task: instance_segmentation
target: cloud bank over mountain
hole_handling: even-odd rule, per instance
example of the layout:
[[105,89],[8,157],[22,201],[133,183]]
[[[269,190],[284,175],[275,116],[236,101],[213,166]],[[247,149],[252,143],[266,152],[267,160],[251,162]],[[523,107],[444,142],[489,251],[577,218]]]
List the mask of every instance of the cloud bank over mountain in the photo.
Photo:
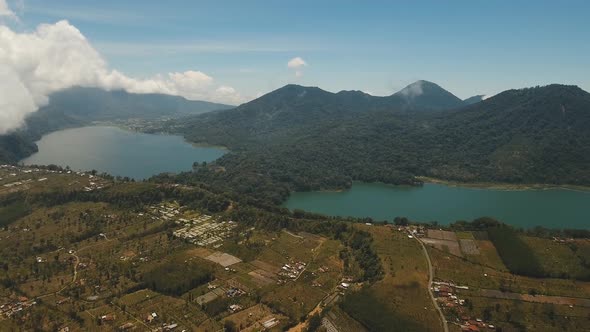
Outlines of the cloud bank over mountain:
[[[210,76],[200,71],[175,72],[144,79],[130,77],[110,67],[105,60],[78,29],[67,21],[63,20],[56,23],[39,25],[34,32],[16,32],[6,25],[0,25],[0,134],[4,134],[20,127],[28,115],[47,103],[50,95],[54,92],[76,86],[103,88],[107,90],[122,89],[132,93],[160,93],[180,96],[193,100],[202,100],[230,104],[242,103],[243,99],[237,91],[231,87],[219,84]],[[0,15],[11,17],[15,14],[0,0]]]

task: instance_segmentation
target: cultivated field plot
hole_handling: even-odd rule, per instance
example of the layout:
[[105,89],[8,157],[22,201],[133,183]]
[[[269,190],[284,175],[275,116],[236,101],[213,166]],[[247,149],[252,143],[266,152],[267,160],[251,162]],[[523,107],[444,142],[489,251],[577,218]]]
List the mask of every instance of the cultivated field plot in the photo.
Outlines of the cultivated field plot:
[[429,229],[427,232],[427,236],[428,238],[444,240],[451,241],[457,241],[457,235],[453,232],[450,231],[436,230]]
[[224,267],[227,267],[241,262],[241,259],[229,254],[220,252],[214,252],[214,253],[204,258],[206,259],[219,264],[220,265]]
[[[576,331],[588,331],[588,308],[578,306],[560,305],[520,301],[509,299],[497,299],[486,297],[472,296],[468,298],[472,305],[472,309],[469,310],[469,315],[473,317],[483,317],[488,314],[496,326],[501,326],[504,331],[534,331],[553,332]],[[486,331],[483,328],[479,331]]]
[[536,295],[524,294],[516,293],[504,292],[497,290],[482,289],[480,292],[481,296],[501,299],[518,300],[529,302],[542,303],[546,303],[562,305],[567,305],[590,308],[590,299],[586,299],[570,297]]
[[280,267],[272,265],[262,261],[258,260],[253,260],[255,261],[250,262],[250,264],[258,268],[275,274],[279,272],[281,269]]
[[460,239],[460,244],[461,250],[464,254],[469,255],[479,255],[480,253],[478,248],[477,247],[475,240],[465,239]]
[[247,274],[253,278],[252,280],[261,287],[263,286],[272,284],[276,282],[275,277],[276,279],[276,275],[273,274],[261,269],[257,269],[259,270],[252,271]]
[[143,330],[146,327],[155,328],[159,325],[163,324],[168,325],[178,324],[178,327],[191,330],[195,330],[198,324],[206,320],[208,316],[195,305],[187,305],[185,300],[164,295],[148,290],[140,290],[140,291],[124,296],[119,301],[121,306],[125,306],[127,314],[136,319],[134,323],[139,324]]
[[428,294],[428,267],[425,255],[417,240],[408,238],[406,233],[398,231],[386,226],[375,226],[355,225],[360,228],[371,233],[374,240],[373,244],[382,262],[385,274],[384,279],[370,286],[366,301],[355,306],[357,310],[345,312],[357,321],[369,321],[377,319],[382,316],[388,317],[382,321],[394,322],[414,331],[440,331],[440,320]]
[[590,242],[587,240],[569,240],[562,243],[551,239],[547,239],[523,236],[522,239],[534,252],[536,257],[543,269],[553,277],[569,277],[578,278],[582,280],[587,280],[590,276],[590,269],[585,262],[590,262]]
[[344,312],[338,307],[336,306],[324,317],[329,323],[325,325],[331,326],[331,330],[329,327],[327,332],[366,332],[367,330],[359,323],[353,319]]
[[539,294],[586,298],[590,298],[590,282],[583,282],[570,279],[557,279],[553,278],[541,279],[527,277],[515,275],[503,270],[498,270],[488,266],[468,261],[434,248],[429,248],[433,266],[436,272],[435,277],[444,280],[451,280],[458,284],[469,286],[472,289],[494,289],[498,290],[502,289],[507,291],[524,294],[533,289]]
[[433,230],[429,229],[427,232],[427,237],[422,239],[423,242],[440,250],[447,251],[452,254],[459,257],[463,256],[459,243],[457,240],[457,236],[454,232],[439,230]]
[[229,320],[235,323],[237,327],[241,327],[240,331],[260,331],[269,328],[278,327],[282,323],[287,322],[287,317],[275,313],[268,307],[263,304],[258,304],[239,312],[226,317],[224,320]]
[[462,253],[459,244],[455,239],[455,241],[430,238],[422,238],[422,241],[427,244],[432,246],[440,250],[447,251],[452,254],[459,257],[462,257]]
[[202,305],[210,302],[224,295],[225,294],[225,290],[221,288],[216,288],[209,292],[196,298],[196,300],[197,304]]

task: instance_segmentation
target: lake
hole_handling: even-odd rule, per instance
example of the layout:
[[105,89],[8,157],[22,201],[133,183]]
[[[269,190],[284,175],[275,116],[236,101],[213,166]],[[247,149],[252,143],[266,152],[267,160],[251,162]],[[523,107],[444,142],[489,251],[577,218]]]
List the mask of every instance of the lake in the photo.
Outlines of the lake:
[[533,190],[496,190],[449,186],[438,184],[426,184],[421,187],[393,186],[382,184],[354,183],[350,190],[339,192],[307,192],[293,193],[284,206],[290,209],[301,209],[312,212],[338,216],[371,217],[377,220],[391,220],[397,216],[405,216],[411,220],[427,222],[434,221],[445,224],[459,220],[471,220],[483,216],[493,217],[511,225],[528,228],[539,225],[550,228],[573,228],[586,229],[590,228],[590,192],[561,189]]
[[126,176],[136,179],[144,179],[156,174],[167,172],[191,171],[193,162],[212,161],[222,156],[226,151],[222,149],[213,147],[198,147],[186,142],[181,136],[163,135],[156,135],[127,131],[116,127],[104,126],[90,126],[63,130],[51,133],[43,137],[37,144],[40,151],[21,161],[26,165],[36,164],[41,165],[55,164],[63,167],[69,166],[74,170],[95,170],[117,176]]

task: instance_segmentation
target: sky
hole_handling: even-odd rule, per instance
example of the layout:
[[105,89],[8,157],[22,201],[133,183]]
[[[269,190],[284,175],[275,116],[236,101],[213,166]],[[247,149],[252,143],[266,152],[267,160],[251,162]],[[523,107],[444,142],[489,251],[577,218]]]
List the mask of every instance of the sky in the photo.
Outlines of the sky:
[[[557,83],[574,84],[590,92],[590,1],[351,1],[347,0],[331,1],[243,1],[143,0],[131,1],[109,0],[0,0],[0,28],[4,27],[4,52],[10,55],[13,75],[34,98],[33,108],[43,104],[48,94],[71,84],[127,89],[132,92],[161,92],[237,105],[289,83],[320,87],[328,91],[361,90],[374,95],[389,95],[418,80],[433,81],[463,99],[477,94],[492,95],[507,89]],[[64,58],[83,62],[88,56],[93,62],[89,65],[78,65],[75,77],[55,85],[48,71],[42,78],[45,87],[40,90],[20,68],[23,57],[47,62],[39,49],[73,55]],[[61,73],[69,74],[68,66],[77,65],[58,59],[61,63],[45,63],[46,68],[60,67]],[[89,80],[90,69],[103,73]],[[2,40],[0,40],[0,76],[2,72]],[[40,25],[57,31],[43,34]],[[61,44],[57,49],[47,43]],[[31,39],[46,46],[36,46]]]

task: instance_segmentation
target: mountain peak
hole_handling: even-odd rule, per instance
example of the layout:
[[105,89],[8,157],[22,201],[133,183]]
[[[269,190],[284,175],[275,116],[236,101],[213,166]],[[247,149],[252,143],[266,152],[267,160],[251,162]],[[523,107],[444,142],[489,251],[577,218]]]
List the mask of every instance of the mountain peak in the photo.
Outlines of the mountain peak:
[[476,95],[474,96],[473,96],[463,100],[463,102],[467,105],[469,105],[477,103],[482,101],[483,100],[484,100],[485,95]]
[[404,88],[395,94],[398,94],[404,96],[408,98],[413,98],[422,95],[424,90],[423,89],[424,86],[430,84],[434,84],[432,83],[427,81],[421,80],[419,80],[415,82],[408,85]]
[[433,110],[442,109],[449,109],[464,106],[463,101],[437,84],[426,80],[418,80],[389,97],[403,100],[410,108],[417,109],[429,109]]

